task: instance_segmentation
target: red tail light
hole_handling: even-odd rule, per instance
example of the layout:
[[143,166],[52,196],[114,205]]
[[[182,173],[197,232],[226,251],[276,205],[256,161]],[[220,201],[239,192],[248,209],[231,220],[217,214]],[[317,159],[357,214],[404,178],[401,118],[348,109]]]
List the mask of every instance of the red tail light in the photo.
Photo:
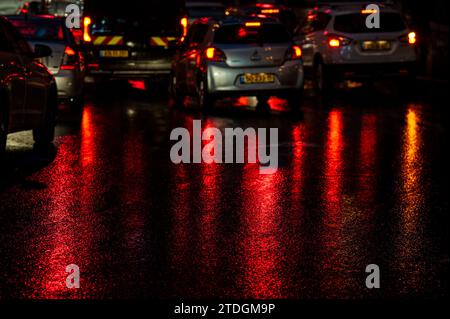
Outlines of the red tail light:
[[224,62],[226,61],[226,57],[225,53],[221,50],[213,47],[210,47],[206,49],[204,54],[205,58],[209,61],[216,62]]
[[412,45],[416,44],[417,40],[416,34],[415,32],[411,32],[399,38],[400,42],[407,43],[411,44]]
[[85,17],[83,21],[83,40],[86,42],[91,42],[92,40],[91,36],[90,35],[90,26],[92,23],[92,21],[90,17]]
[[327,42],[329,47],[332,48],[338,48],[340,47],[349,45],[351,43],[351,39],[345,37],[332,35],[329,35],[328,38]]
[[182,26],[182,39],[183,41],[186,36],[187,34],[188,24],[188,19],[186,17],[182,17],[180,21],[180,25]]
[[285,58],[285,60],[297,60],[301,59],[302,55],[302,50],[300,46],[295,45],[293,46],[287,50]]
[[79,65],[79,56],[75,51],[74,49],[68,46],[65,48],[63,60],[61,67],[61,70],[75,70]]

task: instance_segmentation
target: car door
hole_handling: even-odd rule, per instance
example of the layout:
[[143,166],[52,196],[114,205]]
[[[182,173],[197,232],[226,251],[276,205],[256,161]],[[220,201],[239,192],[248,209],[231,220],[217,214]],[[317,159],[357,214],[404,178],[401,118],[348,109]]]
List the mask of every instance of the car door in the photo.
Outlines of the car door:
[[7,28],[5,27],[7,23],[0,18],[0,79],[3,83],[0,85],[0,89],[6,89],[10,101],[8,110],[9,118],[8,128],[10,132],[21,130],[24,128],[24,110],[26,98],[26,77],[25,70],[20,57],[14,50],[10,42]]
[[23,112],[23,122],[26,128],[34,128],[42,122],[46,107],[51,75],[46,67],[34,57],[33,52],[28,43],[14,27],[8,23],[6,26],[11,43],[14,50],[21,60],[26,81],[26,87],[25,100]]
[[314,60],[314,56],[318,48],[321,44],[322,34],[331,19],[331,16],[327,14],[319,12],[312,18],[302,27],[298,28],[297,34],[294,41],[302,47],[303,54],[303,58],[304,66],[309,68],[313,66]]
[[178,74],[176,78],[181,79],[180,85],[186,90],[192,92],[196,84],[195,79],[195,72],[197,68],[196,62],[198,54],[200,54],[199,47],[200,44],[203,40],[208,30],[208,25],[202,24],[194,24],[190,28],[185,41],[180,52],[177,69]]

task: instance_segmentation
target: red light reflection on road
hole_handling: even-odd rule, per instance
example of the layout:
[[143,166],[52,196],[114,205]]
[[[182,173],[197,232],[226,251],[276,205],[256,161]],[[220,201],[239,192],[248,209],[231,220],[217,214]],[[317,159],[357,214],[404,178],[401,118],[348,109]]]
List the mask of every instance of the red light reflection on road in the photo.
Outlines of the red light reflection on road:
[[128,82],[131,86],[133,88],[139,90],[144,90],[146,89],[146,85],[144,81],[140,80],[129,80]]
[[328,294],[343,288],[343,284],[341,281],[341,277],[337,275],[337,269],[341,268],[342,261],[339,252],[342,248],[343,241],[342,237],[343,215],[342,207],[343,201],[343,170],[344,166],[343,159],[344,142],[343,137],[343,115],[341,110],[334,110],[330,112],[328,119],[328,130],[326,139],[324,159],[325,159],[324,176],[324,186],[322,200],[324,207],[324,212],[322,229],[320,233],[322,244],[321,270],[325,276],[321,281],[322,290]]
[[242,272],[238,280],[238,285],[242,287],[242,293],[245,298],[283,298],[283,289],[282,266],[284,258],[284,249],[281,243],[282,239],[282,209],[280,209],[279,186],[283,177],[279,169],[276,174],[261,175],[257,166],[247,163],[244,167],[243,179],[242,212],[240,229],[239,233],[243,235],[239,239],[240,259]]

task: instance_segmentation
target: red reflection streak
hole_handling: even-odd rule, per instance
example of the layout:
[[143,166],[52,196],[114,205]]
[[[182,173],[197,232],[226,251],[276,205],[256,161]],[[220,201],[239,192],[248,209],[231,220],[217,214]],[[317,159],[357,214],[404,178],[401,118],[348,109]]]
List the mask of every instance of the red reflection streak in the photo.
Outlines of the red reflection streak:
[[[215,280],[214,276],[218,276],[217,268],[218,264],[217,245],[217,222],[219,202],[220,186],[222,182],[221,179],[221,169],[220,164],[213,163],[209,164],[203,163],[201,167],[202,181],[200,196],[202,200],[202,210],[198,225],[200,240],[200,261],[202,265],[202,268],[210,278],[209,282],[214,282]],[[203,129],[204,131],[214,127],[213,123],[209,120],[207,120]],[[203,146],[213,140],[213,138],[209,141],[203,141]],[[217,141],[213,141],[214,145],[217,145]]]
[[303,178],[302,174],[303,172],[303,165],[304,151],[303,147],[304,131],[304,124],[302,123],[294,127],[292,131],[293,150],[292,169],[292,175],[293,185],[292,189],[293,199],[292,203],[298,203],[301,197],[301,193]]
[[377,119],[375,115],[364,115],[362,119],[362,125],[360,145],[359,174],[359,188],[360,192],[359,196],[361,201],[367,206],[371,205],[374,198],[375,186],[374,184],[376,179],[375,172],[375,161],[377,156],[376,152],[377,144],[377,133],[376,129]]
[[[104,173],[101,169],[107,166],[101,152],[102,147],[100,140],[103,133],[95,121],[92,106],[86,105],[83,110],[82,123],[81,127],[80,174],[79,179],[82,184],[79,205],[80,203],[79,220],[79,228],[83,233],[82,238],[79,238],[80,244],[78,255],[83,251],[86,257],[81,262],[77,259],[75,263],[79,266],[82,273],[81,280],[82,291],[89,295],[98,291],[98,289],[107,290],[106,286],[100,287],[105,282],[101,275],[102,265],[98,263],[102,260],[97,256],[93,255],[91,251],[96,242],[108,235],[105,229],[100,226],[100,214],[94,214],[97,203],[99,194],[102,194],[102,187],[106,187],[102,178]],[[94,277],[87,277],[85,271],[89,269]]]
[[[342,242],[341,234],[342,226],[342,190],[343,150],[343,120],[342,111],[336,110],[329,113],[328,124],[328,132],[325,150],[325,180],[323,201],[325,209],[324,211],[323,228],[321,236],[323,242],[324,252],[322,258],[322,270],[326,272],[334,272],[339,266],[342,261],[339,260],[338,251]],[[324,288],[329,289],[338,289],[340,283],[338,283],[339,278],[333,276],[321,282]]]
[[275,174],[263,175],[259,174],[259,166],[247,163],[244,167],[243,186],[243,203],[241,225],[243,237],[239,239],[242,262],[242,273],[238,283],[243,287],[244,298],[283,298],[283,283],[281,278],[283,258],[283,248],[280,244],[282,233],[281,221],[282,215],[279,209],[279,200],[278,185],[282,177],[279,169]]
[[141,80],[129,80],[128,82],[134,89],[141,90],[145,90],[146,88],[145,82]]
[[67,289],[65,282],[68,275],[65,271],[66,266],[75,262],[76,258],[74,252],[76,251],[75,236],[76,231],[74,221],[71,210],[71,203],[74,198],[71,190],[76,182],[76,178],[71,167],[71,162],[73,159],[74,150],[70,148],[71,144],[66,142],[61,144],[58,151],[58,156],[53,165],[48,187],[50,196],[49,201],[50,212],[46,219],[45,224],[48,225],[45,235],[49,242],[41,239],[35,248],[38,251],[45,251],[38,263],[38,270],[34,277],[41,286],[35,288],[32,298],[72,298],[77,296],[77,289]]
[[326,179],[325,191],[326,197],[326,208],[327,208],[330,225],[336,225],[337,218],[340,207],[342,192],[342,180],[341,176],[343,167],[342,158],[343,143],[342,130],[343,130],[342,123],[342,115],[341,111],[332,111],[329,116],[328,136],[327,138],[325,159],[326,159],[325,175]]

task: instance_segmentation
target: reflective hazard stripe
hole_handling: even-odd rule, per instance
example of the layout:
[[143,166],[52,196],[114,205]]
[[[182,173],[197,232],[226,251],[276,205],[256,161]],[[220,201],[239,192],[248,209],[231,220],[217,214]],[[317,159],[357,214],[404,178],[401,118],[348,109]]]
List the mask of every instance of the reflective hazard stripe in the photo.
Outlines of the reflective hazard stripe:
[[123,36],[99,36],[94,38],[93,43],[95,45],[121,45],[124,43],[123,38]]
[[156,46],[162,46],[167,47],[169,43],[169,41],[172,41],[178,39],[175,37],[151,37],[150,44]]

